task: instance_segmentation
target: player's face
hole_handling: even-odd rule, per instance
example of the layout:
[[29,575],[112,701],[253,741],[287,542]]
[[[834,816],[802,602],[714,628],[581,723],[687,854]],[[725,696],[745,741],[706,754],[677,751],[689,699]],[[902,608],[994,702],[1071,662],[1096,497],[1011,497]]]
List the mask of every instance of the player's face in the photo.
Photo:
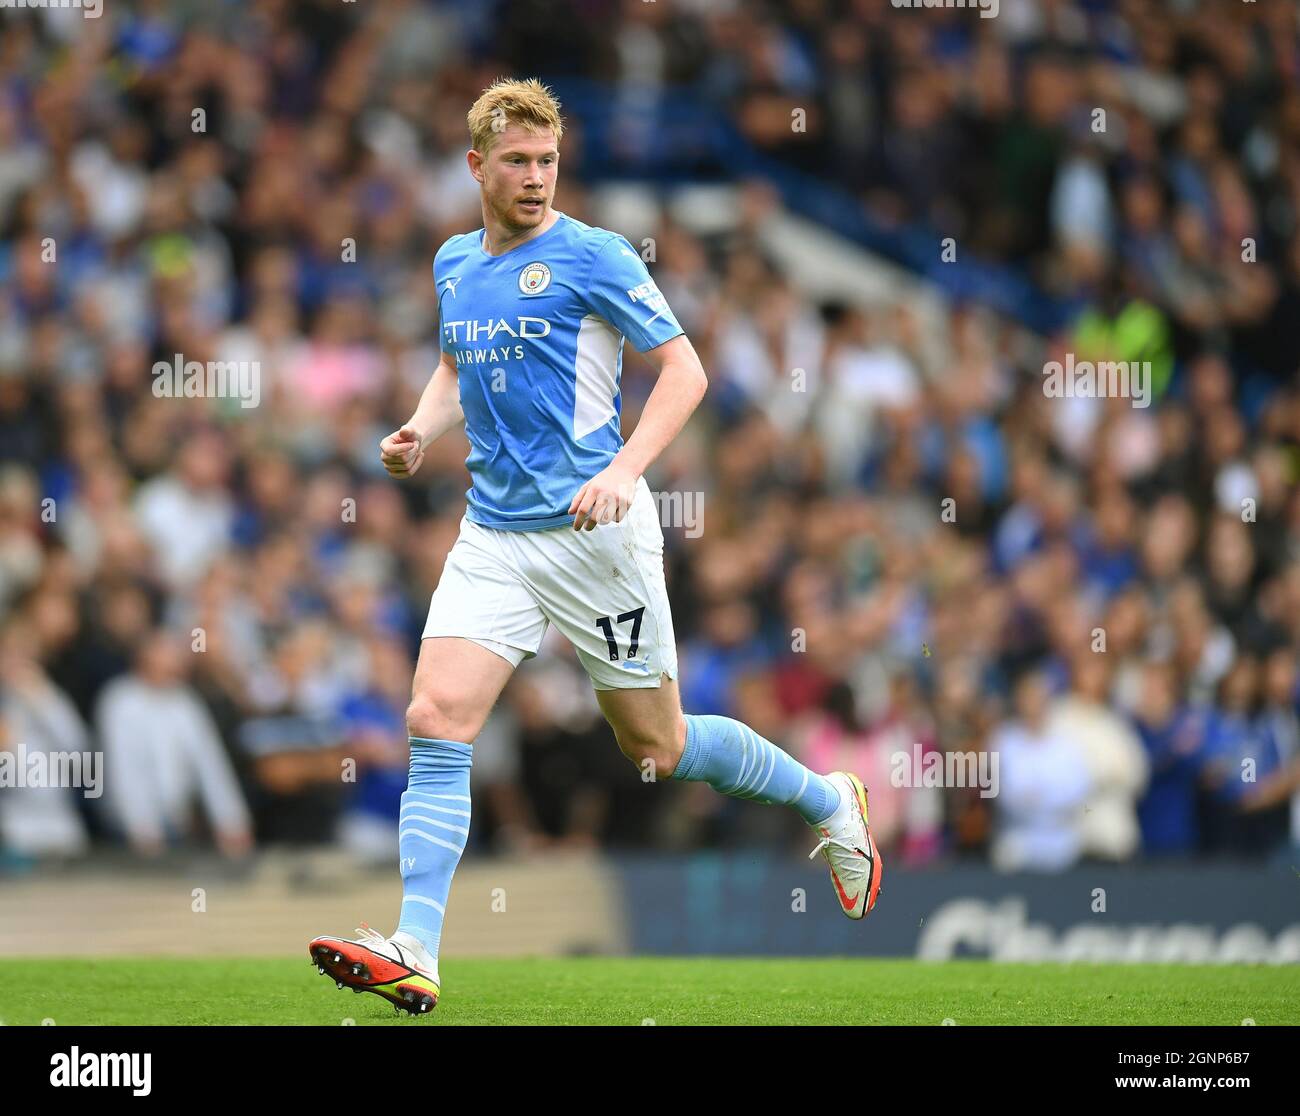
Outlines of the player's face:
[[482,162],[482,190],[485,202],[500,223],[506,228],[521,231],[536,227],[545,220],[554,198],[559,156],[553,132],[549,130],[534,135],[511,123],[497,139]]

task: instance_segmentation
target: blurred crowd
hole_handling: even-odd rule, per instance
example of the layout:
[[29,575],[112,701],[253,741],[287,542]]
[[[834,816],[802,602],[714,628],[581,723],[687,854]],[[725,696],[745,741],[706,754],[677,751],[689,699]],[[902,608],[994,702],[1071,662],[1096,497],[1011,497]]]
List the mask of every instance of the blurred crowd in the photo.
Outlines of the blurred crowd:
[[[351,5],[323,2],[214,6],[113,2],[93,21],[75,11],[0,10],[0,753],[103,752],[104,795],[0,782],[0,858],[78,857],[97,845],[125,845],[143,856],[210,845],[233,858],[274,844],[342,844],[364,856],[391,857],[407,757],[404,713],[428,602],[465,506],[464,435],[434,444],[414,481],[392,482],[379,466],[378,440],[409,416],[439,357],[432,256],[446,237],[481,225],[476,186],[464,167],[466,107],[497,74],[588,77],[622,96],[684,91],[731,114],[745,143],[847,189],[876,219],[930,223],[969,253],[1016,267],[1075,309],[1068,328],[1042,339],[970,302],[949,305],[937,337],[908,302],[811,301],[763,251],[761,231],[779,201],[765,182],[740,183],[735,227],[702,236],[662,215],[651,271],[701,355],[712,384],[698,415],[648,475],[653,490],[702,497],[702,525],[666,520],[668,576],[688,711],[734,715],[821,770],[850,767],[868,782],[874,831],[886,852],[914,865],[977,857],[1010,869],[1175,856],[1284,857],[1300,840],[1300,22],[1293,4],[1002,1],[999,13],[896,9],[885,0],[555,2]],[[513,680],[475,747],[473,851],[804,846],[799,819],[687,784],[649,786],[619,754],[571,649],[555,634]],[[1066,358],[1145,361],[1154,401],[1049,397],[1042,366]],[[181,361],[258,362],[260,397],[160,398],[153,366]],[[998,792],[900,778],[899,755],[997,755]],[[581,167],[582,122],[570,119],[556,208],[601,224]],[[628,349],[622,381],[625,435],[653,385],[647,365]],[[807,131],[790,131],[791,106],[809,109]]]

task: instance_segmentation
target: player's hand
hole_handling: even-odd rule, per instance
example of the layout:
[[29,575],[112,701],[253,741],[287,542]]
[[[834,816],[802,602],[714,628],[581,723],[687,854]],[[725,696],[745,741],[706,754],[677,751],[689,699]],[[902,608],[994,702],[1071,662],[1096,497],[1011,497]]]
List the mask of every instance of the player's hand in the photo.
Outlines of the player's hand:
[[593,530],[597,525],[613,522],[622,522],[634,497],[639,476],[614,462],[582,486],[575,495],[568,510],[569,514],[575,514],[573,530]]
[[417,431],[409,425],[405,425],[399,430],[388,435],[380,442],[381,460],[387,472],[394,477],[409,477],[415,474],[424,458],[424,448],[422,440]]

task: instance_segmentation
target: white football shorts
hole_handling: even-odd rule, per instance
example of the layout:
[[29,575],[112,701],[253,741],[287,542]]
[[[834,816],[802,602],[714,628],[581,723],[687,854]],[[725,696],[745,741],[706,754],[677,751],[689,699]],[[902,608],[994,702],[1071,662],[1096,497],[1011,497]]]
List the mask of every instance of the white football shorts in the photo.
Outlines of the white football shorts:
[[661,673],[676,679],[678,671],[674,636],[665,583],[663,560],[664,539],[654,498],[643,477],[624,520],[575,533],[570,525],[538,531],[510,531],[481,526],[464,517],[432,599],[423,637],[461,637],[477,642],[516,665],[537,653],[550,622],[572,643],[596,690],[659,687]]

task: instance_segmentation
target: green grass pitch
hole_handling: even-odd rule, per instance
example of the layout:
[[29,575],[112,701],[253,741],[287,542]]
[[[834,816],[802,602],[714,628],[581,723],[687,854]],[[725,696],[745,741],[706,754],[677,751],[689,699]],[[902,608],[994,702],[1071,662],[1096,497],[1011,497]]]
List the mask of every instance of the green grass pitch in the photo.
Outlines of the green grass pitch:
[[444,967],[445,997],[429,1017],[398,1016],[381,997],[337,989],[308,962],[300,959],[134,959],[0,961],[0,1022],[30,1026],[51,1018],[56,1025],[183,1025],[204,1024],[373,1025],[434,1026],[500,1024],[826,1024],[989,1025],[1015,1024],[1238,1025],[1251,1018],[1260,1026],[1300,1022],[1300,967],[1060,965],[843,959],[579,958],[449,960]]

